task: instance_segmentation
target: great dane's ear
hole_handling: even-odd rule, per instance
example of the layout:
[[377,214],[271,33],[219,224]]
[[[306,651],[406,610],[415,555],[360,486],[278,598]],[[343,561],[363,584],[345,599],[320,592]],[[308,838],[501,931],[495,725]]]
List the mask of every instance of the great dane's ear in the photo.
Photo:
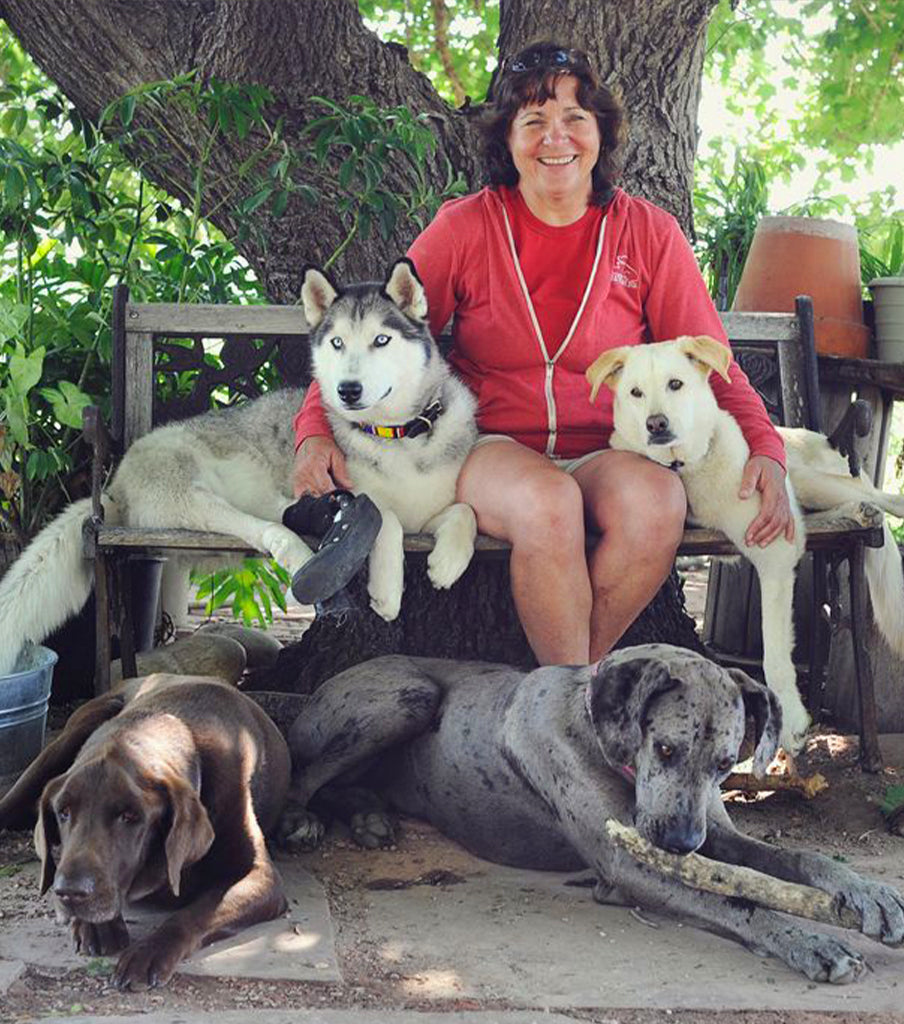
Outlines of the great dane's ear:
[[61,843],[55,814],[51,806],[51,801],[65,782],[65,776],[60,776],[47,783],[42,792],[38,805],[38,818],[34,833],[34,845],[41,862],[40,894],[44,895],[52,885],[56,870],[56,864],[53,857],[53,848]]
[[782,723],[782,714],[780,702],[772,690],[752,678],[740,669],[730,668],[725,669],[739,688],[744,703],[746,714],[753,718],[755,730],[755,746],[753,764],[753,774],[758,777],[762,776],[778,750]]
[[[183,868],[198,861],[206,854],[213,842],[215,834],[207,812],[201,802],[195,789],[183,779],[174,777],[165,781],[171,809],[172,821],[165,843],[165,850],[169,883],[174,895],[178,896],[180,892],[181,876]],[[244,813],[244,809],[238,807],[233,810],[238,814]]]
[[301,297],[307,321],[310,329],[316,328],[339,295],[339,291],[332,281],[322,270],[312,265],[306,265],[304,270]]
[[590,681],[587,693],[588,710],[605,757],[615,767],[630,765],[641,747],[643,722],[647,707],[653,698],[678,686],[679,680],[671,676],[665,662],[650,657],[619,661],[617,655],[603,660]]
[[678,339],[680,350],[686,354],[691,361],[699,365],[707,376],[711,370],[717,372],[725,381],[730,383],[729,368],[731,363],[732,355],[729,346],[721,343],[710,336],[685,336]]
[[591,385],[591,402],[595,402],[600,387],[604,384],[613,389],[624,366],[628,354],[631,350],[631,346],[624,346],[603,352],[588,368],[584,374]]
[[412,261],[406,257],[402,257],[391,266],[388,272],[383,291],[399,308],[408,317],[418,320],[426,320],[428,312],[426,293]]

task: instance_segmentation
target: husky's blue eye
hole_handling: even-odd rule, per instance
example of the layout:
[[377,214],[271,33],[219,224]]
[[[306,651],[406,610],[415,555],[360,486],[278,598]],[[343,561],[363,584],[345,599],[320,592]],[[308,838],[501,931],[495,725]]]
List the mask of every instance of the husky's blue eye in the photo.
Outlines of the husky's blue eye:
[[384,334],[380,334],[375,337],[373,343],[374,347],[383,347],[388,344],[390,340],[390,336]]
[[342,339],[337,336],[330,339],[331,346],[337,351],[342,349],[343,345]]
[[669,390],[675,391],[680,390],[683,386],[683,382],[679,379],[670,379],[668,383]]

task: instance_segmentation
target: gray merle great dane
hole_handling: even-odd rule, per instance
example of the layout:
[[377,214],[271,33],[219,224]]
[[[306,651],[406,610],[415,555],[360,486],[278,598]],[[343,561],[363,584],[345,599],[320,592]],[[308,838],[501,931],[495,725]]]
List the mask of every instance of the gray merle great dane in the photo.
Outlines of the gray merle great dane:
[[368,791],[346,789],[362,779],[398,812],[425,819],[478,856],[513,866],[563,871],[591,868],[600,880],[598,896],[617,890],[621,899],[684,916],[781,959],[813,980],[842,983],[854,980],[864,968],[863,958],[834,936],[805,931],[781,914],[744,902],[691,889],[640,864],[608,838],[604,823],[609,816],[631,823],[655,846],[678,853],[696,851],[719,861],[751,867],[782,879],[814,886],[861,914],[861,932],[890,946],[904,943],[904,898],[892,888],[868,880],[822,855],[781,850],[735,831],[720,798],[719,784],[738,760],[748,715],[756,726],[755,770],[763,771],[777,750],[781,709],[772,692],[739,670],[724,669],[689,651],[665,645],[646,645],[617,651],[594,667],[544,667],[528,673],[500,665],[390,656],[363,663],[329,680],[315,693],[289,734],[295,769],[294,798],[281,827],[289,844],[311,845],[322,836],[322,825],[306,808],[319,793],[350,816],[360,842],[371,846],[391,835],[389,819],[360,797]]

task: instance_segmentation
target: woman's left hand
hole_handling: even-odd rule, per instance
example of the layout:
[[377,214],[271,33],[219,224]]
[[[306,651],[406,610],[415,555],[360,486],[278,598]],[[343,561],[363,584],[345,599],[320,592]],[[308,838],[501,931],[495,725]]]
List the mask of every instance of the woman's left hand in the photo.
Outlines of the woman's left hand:
[[743,499],[749,498],[756,490],[761,493],[761,505],[759,513],[750,523],[745,536],[745,543],[749,546],[765,547],[782,533],[790,543],[794,538],[795,526],[785,482],[785,471],[779,463],[765,455],[754,455],[749,458],[744,470],[739,497]]

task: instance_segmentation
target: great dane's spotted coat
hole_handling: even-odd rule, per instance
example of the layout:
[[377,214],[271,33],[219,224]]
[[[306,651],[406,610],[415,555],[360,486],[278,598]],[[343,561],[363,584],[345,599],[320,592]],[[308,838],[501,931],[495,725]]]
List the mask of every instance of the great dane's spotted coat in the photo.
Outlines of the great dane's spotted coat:
[[[776,751],[781,713],[773,693],[738,670],[725,670],[692,652],[664,645],[648,645],[615,652],[594,668],[546,667],[528,673],[498,665],[389,656],[357,666],[324,683],[291,730],[290,743],[296,768],[294,805],[282,823],[285,836],[311,840],[323,831],[306,806],[328,783],[351,783],[362,776],[398,811],[426,819],[480,857],[505,864],[551,870],[594,869],[604,890],[616,890],[627,900],[682,915],[776,956],[814,980],[844,982],[857,978],[864,965],[859,954],[831,935],[808,932],[774,911],[684,887],[641,865],[608,838],[603,824],[609,816],[634,824],[655,845],[678,852],[697,850],[720,861],[747,865],[783,879],[813,885],[861,913],[863,933],[892,946],[904,942],[904,898],[891,888],[862,878],[844,866],[818,854],[787,852],[742,835],[731,826],[717,787],[738,758],[749,714],[756,722],[755,766],[762,771]],[[337,786],[328,787],[346,807]]]

